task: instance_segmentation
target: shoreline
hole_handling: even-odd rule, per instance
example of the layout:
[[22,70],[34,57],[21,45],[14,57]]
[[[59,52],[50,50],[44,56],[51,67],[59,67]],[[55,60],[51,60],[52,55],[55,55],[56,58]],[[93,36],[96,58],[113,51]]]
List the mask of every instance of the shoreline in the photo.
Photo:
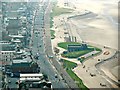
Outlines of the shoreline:
[[[81,10],[86,10],[91,11],[96,14],[98,14],[98,16],[92,20],[92,18],[90,22],[90,19],[86,20],[80,21],[81,19],[76,20],[72,19],[73,24],[69,23],[71,25],[73,25],[71,30],[73,36],[76,36],[79,42],[81,37],[85,39],[83,40],[86,41],[86,42],[96,44],[97,47],[99,44],[103,46],[102,48],[103,50],[103,52],[108,51],[110,52],[110,55],[107,56],[103,55],[103,53],[99,56],[92,58],[91,58],[84,63],[86,65],[86,69],[83,69],[82,65],[81,64],[77,64],[80,65],[73,70],[78,77],[82,79],[86,86],[88,86],[90,88],[95,88],[93,83],[90,83],[95,81],[96,83],[96,88],[107,88],[112,86],[109,84],[113,82],[108,82],[108,79],[102,77],[104,76],[100,75],[94,65],[97,63],[98,63],[98,58],[101,58],[101,60],[108,57],[112,56],[113,53],[114,55],[114,51],[116,51],[118,48],[117,44],[118,45],[117,41],[118,41],[117,33],[112,26],[108,20],[107,22],[107,20],[102,13],[103,13],[102,10],[104,6],[103,7],[102,3],[98,4],[93,6],[93,7],[88,8],[88,6],[91,6],[90,3],[86,3],[90,5],[87,6],[86,4],[84,5],[76,5],[77,9],[74,11],[79,12]],[[54,47],[56,46],[57,48],[57,43],[62,42],[64,42],[64,34],[65,30],[64,29],[64,25],[61,26],[61,20],[63,20],[63,17],[67,18],[68,16],[73,15],[74,12],[69,15],[65,14],[59,15],[61,16],[54,17],[54,20],[53,18],[55,25],[54,24],[53,29],[56,25],[57,27],[57,29],[55,29],[56,34],[55,32],[56,37],[53,41],[52,39],[52,46]],[[105,81],[105,82],[107,85],[107,87],[103,87],[98,84],[102,81],[101,80]],[[90,73],[94,71],[95,74],[96,73],[97,76],[92,78],[91,76],[90,78]],[[58,2],[57,6],[64,7],[63,4],[62,0]],[[80,27],[80,23],[81,24],[86,26],[84,28]],[[90,69],[89,72],[86,72],[87,69]],[[104,46],[108,47],[105,49],[103,48]],[[76,27],[73,27],[74,25],[75,23]],[[73,59],[73,62],[77,62],[76,60],[74,61]],[[75,31],[73,30],[78,29]],[[112,13],[114,11],[113,9]],[[98,7],[96,6],[98,5]],[[86,28],[87,26],[87,30]],[[113,49],[111,49],[112,47]],[[115,50],[113,50],[114,48]],[[71,61],[70,59],[69,61]],[[95,7],[97,8],[94,8]],[[79,20],[79,23],[78,21]],[[77,33],[78,32],[80,33]]]

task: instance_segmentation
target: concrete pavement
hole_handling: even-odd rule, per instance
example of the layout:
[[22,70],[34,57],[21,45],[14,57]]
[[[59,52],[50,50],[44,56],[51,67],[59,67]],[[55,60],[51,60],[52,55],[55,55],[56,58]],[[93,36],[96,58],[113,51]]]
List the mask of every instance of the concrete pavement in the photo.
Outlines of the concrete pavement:
[[[83,63],[85,66],[85,67],[84,69],[82,65],[78,63],[80,65],[73,70],[83,81],[85,84],[87,86],[91,88],[108,88],[112,87],[111,84],[108,79],[107,80],[104,76],[100,75],[100,73],[98,69],[97,70],[95,66],[98,62],[102,62],[101,61],[113,56],[115,54],[116,50],[109,47],[104,48],[104,47],[105,46],[101,45],[95,43],[89,42],[87,41],[86,43],[90,45],[95,46],[102,49],[103,50],[102,54],[99,55],[99,56],[88,59]],[[57,43],[63,42],[65,41],[64,39],[65,35],[64,32],[67,31],[63,29],[68,29],[69,34],[73,36],[76,36],[77,37],[77,41],[80,42],[83,40],[83,37],[88,36],[86,33],[82,33],[82,36],[81,33],[82,31],[80,29],[85,27],[82,27],[78,22],[77,25],[73,23],[76,23],[74,19],[74,22],[70,20],[68,21],[70,22],[67,21],[66,20],[66,18],[70,16],[70,13],[69,15],[65,14],[67,15],[61,15],[57,17],[54,18],[54,25],[53,29],[55,29],[56,37],[53,41],[52,39],[52,45],[53,47],[57,47]],[[100,82],[103,82],[107,84],[107,86],[105,87],[100,86]],[[111,53],[108,55],[103,55],[104,51],[105,52],[108,51]],[[64,7],[63,3],[60,3],[59,1],[58,6],[63,7]],[[95,73],[96,75],[95,77],[91,77],[90,73]],[[69,61],[73,61],[72,60],[73,59],[68,59]],[[62,20],[64,20],[65,21],[63,24]],[[66,28],[65,26],[67,25],[65,24],[70,24],[68,25],[67,26]],[[73,60],[74,63],[75,61],[77,64],[77,61]],[[100,59],[100,61],[97,60]],[[65,22],[69,22],[68,23],[67,23]],[[99,39],[102,40],[104,39]],[[97,83],[92,83],[95,82]],[[70,26],[69,28],[68,26]],[[55,28],[56,27],[58,28]]]

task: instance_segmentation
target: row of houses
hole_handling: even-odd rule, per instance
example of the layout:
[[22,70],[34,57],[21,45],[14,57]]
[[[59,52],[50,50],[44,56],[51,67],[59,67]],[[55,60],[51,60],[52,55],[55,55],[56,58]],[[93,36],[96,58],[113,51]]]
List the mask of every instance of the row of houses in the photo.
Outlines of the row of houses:
[[9,66],[9,68],[6,68],[6,71],[9,71],[14,74],[29,72],[37,72],[37,70],[38,66],[36,62],[32,60],[32,58],[27,54],[28,52],[24,49],[29,47],[29,39],[30,27],[28,27],[29,22],[28,20],[30,13],[34,13],[32,12],[30,12],[27,8],[27,3],[25,2],[1,2],[1,4],[0,4],[2,8],[0,8],[2,17],[0,18],[1,20],[0,25],[1,25],[0,29],[1,33],[0,44],[0,60],[4,65],[2,66]]
[[[2,11],[1,24],[2,26],[0,34],[1,34],[0,43],[0,60],[5,68],[5,71],[4,71],[6,75],[12,78],[16,77],[20,77],[17,79],[20,81],[19,86],[20,89],[21,87],[21,86],[24,82],[30,86],[30,88],[32,84],[32,87],[37,85],[39,88],[48,87],[50,88],[51,87],[51,83],[47,82],[43,77],[43,74],[41,78],[35,75],[42,75],[38,73],[40,72],[40,68],[37,63],[32,57],[31,53],[29,51],[29,43],[31,35],[31,29],[33,16],[32,16],[34,12],[33,12],[35,8],[33,8],[37,5],[35,3],[17,2],[3,2],[2,5]],[[36,29],[41,28],[42,24],[41,26],[37,24],[38,23],[40,23],[38,19],[42,18],[38,16],[40,18],[36,18],[37,21],[36,22],[37,28],[34,29]],[[38,6],[39,8],[39,4],[37,4]],[[36,5],[31,5],[34,4]],[[24,76],[26,77],[23,77]]]
[[[27,3],[21,3],[9,2],[11,3],[7,2],[1,2],[0,5],[1,9],[0,7],[1,14],[0,21],[1,24],[0,29],[0,49],[1,47],[0,54],[0,60],[4,61],[4,60],[8,61],[6,60],[11,60],[15,58],[16,54],[20,52],[20,49],[24,49],[25,47],[29,46],[29,41],[28,36],[30,36],[26,33],[28,33],[27,20],[27,14],[26,9],[27,11],[26,4]],[[18,48],[19,46],[19,50]]]

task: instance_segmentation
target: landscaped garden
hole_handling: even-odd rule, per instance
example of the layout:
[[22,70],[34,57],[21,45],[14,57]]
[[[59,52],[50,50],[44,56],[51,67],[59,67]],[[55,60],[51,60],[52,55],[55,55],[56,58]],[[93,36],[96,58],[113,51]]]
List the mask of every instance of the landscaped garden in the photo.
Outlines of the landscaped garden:
[[70,52],[66,54],[60,54],[64,57],[71,58],[77,58],[90,52],[94,50],[82,50],[80,51]]
[[80,45],[80,43],[76,42],[60,42],[62,43],[58,43],[58,47],[60,47],[67,50],[67,46],[70,45],[77,45],[75,44]]
[[63,8],[56,6],[54,7],[53,7],[52,11],[54,12],[51,13],[52,17],[61,15],[62,14],[72,13],[73,11],[73,9],[65,8]]
[[51,34],[51,39],[54,39],[55,37],[55,31],[54,30],[50,30]]
[[63,59],[63,66],[66,70],[66,71],[75,82],[78,82],[76,83],[80,89],[81,90],[88,90],[88,88],[84,85],[82,81],[82,80],[71,70],[77,66],[77,64]]
[[63,67],[68,69],[72,69],[76,67],[77,65],[77,64],[63,59]]
[[[77,51],[71,52],[69,52],[61,54],[61,56],[69,58],[77,58],[81,56],[91,52],[95,50],[101,52],[102,50],[96,47],[95,47],[88,45],[88,49],[84,50]],[[81,43],[75,42],[60,42],[62,43],[58,43],[58,47],[60,47],[66,50],[67,50],[67,46],[70,45],[81,45]]]
[[51,16],[50,21],[50,28],[54,27],[53,26],[53,22],[54,24],[53,18],[56,16],[58,16],[62,14],[72,13],[73,11],[73,9],[63,8],[59,7],[55,5],[52,10],[52,12],[50,16]]

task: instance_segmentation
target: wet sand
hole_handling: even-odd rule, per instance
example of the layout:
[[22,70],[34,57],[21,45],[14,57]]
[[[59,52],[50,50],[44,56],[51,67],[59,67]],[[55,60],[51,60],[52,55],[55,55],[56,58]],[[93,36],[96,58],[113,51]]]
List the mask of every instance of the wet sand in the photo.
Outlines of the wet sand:
[[[91,12],[91,14],[83,16],[78,16],[67,21],[73,24],[70,24],[75,26],[71,28],[72,32],[73,36],[77,36],[78,39],[81,39],[88,42],[91,42],[102,45],[102,46],[106,46],[117,49],[118,47],[118,37],[117,18],[117,14],[118,16],[117,7],[117,0],[83,0],[72,0],[75,1],[72,6],[76,6],[75,12],[79,13],[77,14],[84,13],[86,10]],[[101,75],[97,74],[97,76],[93,78],[89,75],[89,72],[86,72],[85,69],[82,68],[82,65],[80,65],[74,69],[74,72],[82,79],[86,86],[87,86],[90,88],[105,88],[101,86],[100,87],[99,82],[105,81],[105,83],[107,83],[105,80]],[[56,36],[56,37],[52,42],[53,47],[58,45],[57,44],[57,43],[62,42],[64,42],[64,26],[60,26],[61,24],[60,20],[65,16],[65,17],[69,17],[71,15],[62,15],[54,18],[55,26],[59,27],[56,30],[55,28]],[[111,52],[109,49],[111,55],[106,56],[106,57],[102,55],[97,57],[93,59],[92,58],[84,63],[87,67],[90,67],[93,71],[93,72],[97,73],[97,70],[94,65],[97,63],[97,59],[99,58],[103,59],[104,57],[107,58],[111,57],[114,53],[115,52],[111,50]],[[116,65],[113,67],[111,66],[111,62],[106,64],[109,66],[101,69],[108,75],[109,72],[111,74],[111,78],[115,77],[118,73],[117,74],[116,70],[118,66]],[[63,7],[64,7],[64,0],[59,0],[58,2],[58,6]],[[69,8],[74,8],[72,7],[66,7]],[[115,64],[117,63],[116,62],[112,62]],[[97,83],[92,83],[92,82],[96,82]],[[77,30],[74,29],[78,28],[77,29]],[[72,15],[74,15],[73,13]],[[95,2],[92,2],[93,1]],[[54,30],[54,27],[53,28]]]

